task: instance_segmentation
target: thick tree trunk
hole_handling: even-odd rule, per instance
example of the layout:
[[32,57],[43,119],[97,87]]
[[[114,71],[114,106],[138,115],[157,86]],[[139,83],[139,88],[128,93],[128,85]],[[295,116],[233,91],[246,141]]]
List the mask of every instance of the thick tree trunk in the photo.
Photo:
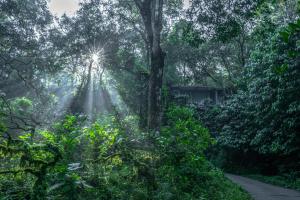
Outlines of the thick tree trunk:
[[150,76],[149,80],[148,103],[148,117],[147,124],[149,129],[158,131],[160,127],[161,117],[161,104],[162,100],[161,96],[162,90],[163,72],[164,66],[164,53],[162,50],[160,45],[161,41],[162,20],[163,0],[134,0],[139,10],[143,20],[147,36],[150,52]]
[[144,85],[145,83],[149,78],[148,77],[146,78],[141,72],[139,75],[139,85],[140,83],[139,92],[139,127],[141,130],[145,130],[147,127],[147,106],[146,107],[145,104],[147,105],[148,100],[147,98],[148,90],[148,83],[147,86]]
[[164,65],[164,54],[160,47],[161,46],[157,46],[159,47],[152,50],[151,61],[151,70],[149,82],[148,104],[148,128],[151,130],[159,130],[161,120],[162,96],[163,71]]

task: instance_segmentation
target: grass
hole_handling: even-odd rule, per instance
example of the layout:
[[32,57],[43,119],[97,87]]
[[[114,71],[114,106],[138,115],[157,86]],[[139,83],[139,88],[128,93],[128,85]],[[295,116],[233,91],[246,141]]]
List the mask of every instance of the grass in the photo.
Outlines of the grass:
[[208,200],[252,200],[252,199],[249,193],[248,193],[238,185],[232,182],[232,181],[225,177],[224,173],[220,170],[216,168],[216,169],[209,172],[210,175],[207,177],[210,177],[207,181],[201,182],[201,186],[200,186],[203,190],[202,194],[205,194],[203,199]]
[[230,180],[224,177],[227,180],[224,180],[224,185],[226,189],[225,195],[226,194],[227,196],[228,197],[223,199],[241,200],[253,200],[253,199],[248,192],[247,192],[239,186],[238,185],[234,183]]
[[293,178],[293,179],[289,177],[281,176],[266,176],[258,174],[249,174],[247,175],[243,175],[253,179],[254,179],[267,183],[279,186],[286,188],[293,189],[300,191],[300,178]]

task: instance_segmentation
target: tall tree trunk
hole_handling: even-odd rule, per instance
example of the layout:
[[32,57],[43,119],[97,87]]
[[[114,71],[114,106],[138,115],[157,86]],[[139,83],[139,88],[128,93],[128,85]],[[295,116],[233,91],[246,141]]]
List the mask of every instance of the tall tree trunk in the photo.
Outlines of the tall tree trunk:
[[150,130],[159,130],[161,121],[162,87],[163,78],[164,60],[165,55],[161,48],[161,40],[162,22],[163,0],[134,0],[139,10],[142,17],[146,32],[150,50],[150,76],[149,80],[148,103],[148,116],[147,125]]
[[145,130],[146,127],[147,129],[147,107],[145,107],[145,103],[146,105],[148,101],[147,97],[148,91],[148,83],[146,86],[144,85],[146,80],[148,80],[148,77],[145,77],[145,75],[141,73],[140,72],[138,76],[139,82],[139,86],[140,84],[139,91],[139,127],[141,130]]

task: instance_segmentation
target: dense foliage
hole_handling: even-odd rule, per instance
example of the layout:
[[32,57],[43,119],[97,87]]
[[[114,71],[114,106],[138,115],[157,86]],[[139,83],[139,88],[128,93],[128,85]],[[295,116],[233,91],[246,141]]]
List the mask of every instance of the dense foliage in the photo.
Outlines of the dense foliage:
[[[170,199],[234,199],[249,198],[237,188],[232,186],[230,182],[224,178],[222,172],[215,168],[205,159],[204,151],[213,141],[208,132],[196,119],[192,110],[185,108],[173,107],[167,113],[167,124],[163,129],[161,135],[152,137],[153,144],[155,149],[136,146],[132,139],[134,135],[134,140],[144,145],[148,136],[136,131],[135,127],[131,126],[131,134],[127,136],[126,132],[114,117],[101,117],[94,123],[83,127],[87,118],[80,116],[73,116],[69,115],[48,129],[40,129],[35,131],[36,135],[33,139],[31,134],[24,131],[15,139],[10,138],[9,134],[5,134],[6,126],[2,125],[1,132],[5,136],[1,141],[1,150],[2,160],[6,160],[1,166],[1,177],[0,198],[5,199],[17,199],[21,198],[38,199]],[[129,117],[122,122],[129,125],[135,118]],[[9,170],[3,170],[9,166]]]
[[250,58],[249,65],[246,70],[245,78],[247,85],[244,90],[238,91],[238,94],[231,99],[226,106],[225,110],[220,117],[224,125],[220,139],[230,146],[237,148],[244,145],[250,146],[260,153],[264,154],[291,155],[299,155],[299,139],[297,136],[297,130],[299,130],[300,120],[299,116],[300,100],[298,95],[300,79],[299,78],[300,73],[299,68],[299,43],[300,19],[294,23],[289,24],[288,26],[270,34],[266,33],[264,40],[255,47]]
[[[236,169],[238,165],[245,170],[269,175],[282,174],[290,174],[293,180],[299,178],[299,163],[300,147],[299,132],[300,120],[299,115],[300,101],[298,93],[300,84],[299,57],[300,21],[299,19],[290,22],[284,26],[278,26],[278,22],[273,22],[267,17],[259,26],[255,28],[252,34],[253,39],[257,42],[251,53],[242,77],[240,79],[239,88],[236,94],[232,95],[223,106],[214,108],[202,115],[202,118],[215,134],[219,144],[222,148],[219,158],[215,158],[219,164],[228,169]],[[247,157],[247,160],[241,161],[242,157]],[[270,12],[269,8],[262,8],[266,10]]]
[[[72,15],[54,16],[47,0],[0,0],[0,200],[26,199],[40,200],[49,199],[93,199],[222,200],[248,200],[249,196],[226,178],[220,168],[237,173],[242,171],[275,176],[263,179],[298,188],[300,164],[300,99],[298,94],[300,89],[299,58],[300,39],[299,0],[192,0],[188,2],[181,0],[83,0],[78,5],[78,10]],[[183,96],[184,102],[177,101],[173,86],[191,89]]]

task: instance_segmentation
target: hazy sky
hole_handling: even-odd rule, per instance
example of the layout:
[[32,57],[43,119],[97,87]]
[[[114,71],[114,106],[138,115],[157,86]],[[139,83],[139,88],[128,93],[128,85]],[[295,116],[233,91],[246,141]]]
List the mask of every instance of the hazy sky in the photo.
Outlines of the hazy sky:
[[50,11],[54,14],[58,15],[59,16],[63,15],[65,12],[68,15],[73,15],[79,7],[79,1],[81,0],[50,0],[49,5]]
[[[55,14],[59,16],[63,15],[65,13],[68,15],[73,15],[79,7],[79,1],[81,0],[50,0],[49,6],[50,10],[53,14]],[[187,7],[189,0],[184,0],[185,7]]]

